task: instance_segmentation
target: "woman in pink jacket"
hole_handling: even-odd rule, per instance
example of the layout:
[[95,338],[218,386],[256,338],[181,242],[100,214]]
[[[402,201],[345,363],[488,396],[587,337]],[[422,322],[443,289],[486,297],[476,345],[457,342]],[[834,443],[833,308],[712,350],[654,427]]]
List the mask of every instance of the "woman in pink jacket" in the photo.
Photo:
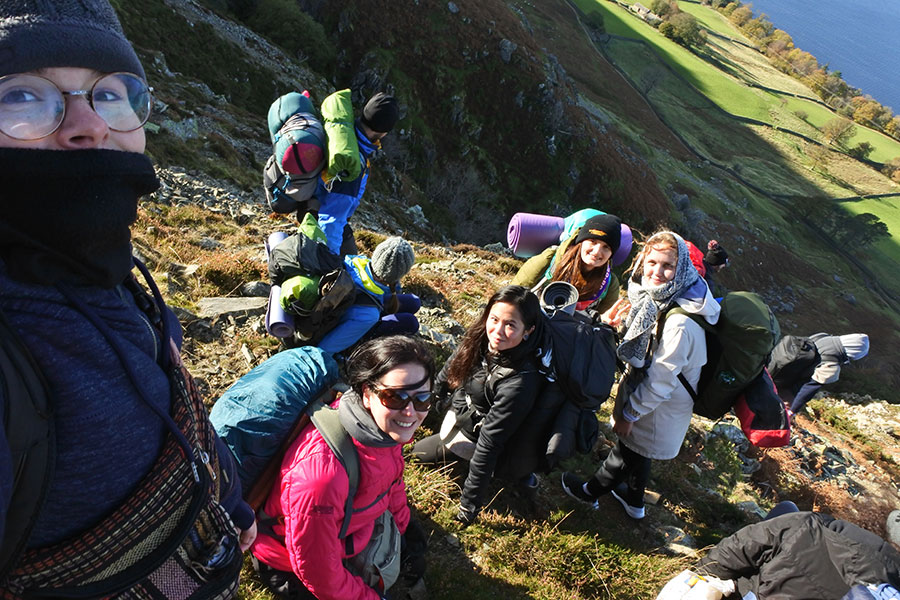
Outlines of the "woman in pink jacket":
[[402,336],[390,336],[373,340],[358,348],[348,360],[348,382],[351,389],[341,396],[338,407],[341,424],[350,436],[359,456],[359,484],[346,537],[338,539],[343,522],[349,484],[347,472],[312,423],[303,430],[287,451],[282,463],[280,476],[264,505],[264,513],[277,521],[268,535],[261,534],[252,549],[255,565],[265,584],[280,597],[293,599],[316,598],[320,600],[355,599],[378,600],[385,592],[371,587],[345,567],[345,560],[363,550],[372,536],[376,519],[389,510],[401,534],[411,521],[403,478],[404,462],[400,447],[410,441],[430,408],[434,361],[421,341]]

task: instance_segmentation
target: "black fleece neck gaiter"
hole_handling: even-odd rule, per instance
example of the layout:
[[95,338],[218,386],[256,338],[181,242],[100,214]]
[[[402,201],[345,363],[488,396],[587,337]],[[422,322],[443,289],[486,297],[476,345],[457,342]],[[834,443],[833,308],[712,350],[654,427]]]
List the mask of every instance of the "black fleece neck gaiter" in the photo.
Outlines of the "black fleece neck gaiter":
[[157,189],[159,184],[150,161],[144,154],[110,150],[76,150],[66,151],[0,148],[0,253],[11,277],[22,281],[47,285],[63,283],[111,288],[124,281],[132,267],[130,226],[136,218],[138,198]]

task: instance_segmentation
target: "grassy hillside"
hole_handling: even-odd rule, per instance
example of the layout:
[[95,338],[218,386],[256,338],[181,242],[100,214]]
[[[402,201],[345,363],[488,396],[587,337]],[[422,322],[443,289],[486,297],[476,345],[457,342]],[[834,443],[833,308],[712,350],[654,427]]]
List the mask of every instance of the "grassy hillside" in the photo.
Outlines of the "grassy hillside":
[[[664,581],[694,561],[698,551],[751,521],[782,498],[856,522],[883,536],[884,515],[899,504],[900,456],[893,431],[900,431],[898,409],[858,396],[864,392],[897,401],[900,370],[890,349],[899,344],[897,316],[843,251],[851,251],[885,281],[896,284],[895,246],[883,244],[863,252],[832,246],[802,223],[813,210],[775,194],[828,203],[835,197],[891,191],[891,183],[864,165],[833,153],[813,164],[808,143],[778,128],[745,125],[724,114],[651,46],[589,32],[563,0],[523,3],[455,0],[459,13],[442,3],[387,1],[305,2],[336,50],[331,78],[315,61],[304,63],[237,25],[228,14],[203,11],[194,1],[155,0],[142,3],[118,2],[159,95],[148,144],[167,186],[141,209],[134,240],[174,305],[193,312],[203,296],[236,295],[242,283],[266,277],[260,242],[272,229],[292,229],[290,219],[271,220],[260,206],[259,171],[269,149],[263,120],[268,98],[302,82],[317,97],[349,85],[361,96],[378,87],[393,87],[403,101],[400,128],[385,140],[385,154],[373,162],[369,189],[354,223],[364,253],[387,234],[401,233],[414,242],[418,262],[403,284],[424,298],[423,323],[442,336],[458,334],[492,291],[510,279],[520,261],[470,244],[501,240],[510,211],[526,209],[557,214],[589,204],[623,214],[638,231],[671,226],[700,243],[714,236],[727,247],[732,261],[719,280],[731,289],[755,289],[774,305],[784,332],[867,331],[873,338],[870,358],[845,370],[836,389],[863,406],[848,406],[833,398],[816,400],[794,425],[794,447],[739,452],[709,421],[696,420],[676,460],[655,464],[649,489],[659,494],[643,522],[628,521],[613,498],[603,498],[597,511],[562,494],[558,471],[543,475],[537,498],[527,498],[506,481],[494,481],[488,506],[477,523],[465,530],[453,521],[465,472],[457,467],[435,471],[412,465],[406,478],[414,511],[430,535],[426,594],[410,598],[587,600],[653,598]],[[211,402],[238,377],[279,349],[274,339],[264,334],[257,315],[224,315],[202,318],[185,311],[185,360]],[[759,83],[767,81],[766,66],[739,44],[713,39],[732,65],[726,76],[707,71],[696,79],[737,85],[736,70]],[[598,416],[603,435],[591,453],[567,460],[562,467],[589,476],[614,442],[607,404]],[[896,234],[897,198],[847,203],[847,211],[878,211]],[[817,130],[776,101],[765,114],[814,138]],[[241,598],[271,600],[247,568]],[[764,100],[771,94],[728,87],[731,93]],[[180,55],[194,48],[211,49],[204,61]],[[421,436],[437,428],[441,416],[431,415]],[[434,344],[436,354],[446,358],[452,344]],[[179,38],[162,43],[166,31]],[[854,477],[839,479],[840,468]]]
[[[709,30],[720,35],[710,35],[710,44],[699,53],[695,53],[666,38],[625,8],[616,3],[603,0],[575,0],[583,11],[598,10],[603,14],[608,33],[646,41],[657,54],[702,93],[724,110],[733,114],[792,129],[797,125],[795,113],[800,110],[809,116],[804,120],[818,128],[836,117],[835,113],[818,102],[786,96],[748,87],[746,83],[814,98],[812,91],[768,65],[759,63],[762,55],[746,47],[747,41],[717,12],[709,7],[684,1],[679,5],[683,10],[695,16]],[[871,143],[875,148],[870,159],[882,162],[900,155],[900,141],[865,127],[854,125],[855,133],[851,140],[853,145],[863,142]],[[756,63],[755,73],[743,66],[748,62]],[[749,53],[756,54],[755,60],[748,61],[745,56]],[[773,111],[779,113],[778,123],[773,118]],[[742,56],[744,60],[734,60],[736,56]],[[783,99],[787,104],[779,107]]]

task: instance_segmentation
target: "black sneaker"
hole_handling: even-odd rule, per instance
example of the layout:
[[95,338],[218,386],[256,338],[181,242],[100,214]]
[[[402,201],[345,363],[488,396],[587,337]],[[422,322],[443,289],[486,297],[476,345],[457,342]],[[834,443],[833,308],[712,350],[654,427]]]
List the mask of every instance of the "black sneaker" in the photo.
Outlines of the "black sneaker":
[[563,489],[567,495],[580,501],[591,504],[594,509],[598,509],[598,504],[597,499],[585,492],[583,487],[584,482],[574,474],[569,472],[563,472],[561,478],[561,484]]
[[638,520],[645,518],[645,510],[643,504],[639,507],[630,505],[626,500],[627,494],[627,485],[623,482],[610,491],[612,495],[623,507],[627,515],[633,519]]

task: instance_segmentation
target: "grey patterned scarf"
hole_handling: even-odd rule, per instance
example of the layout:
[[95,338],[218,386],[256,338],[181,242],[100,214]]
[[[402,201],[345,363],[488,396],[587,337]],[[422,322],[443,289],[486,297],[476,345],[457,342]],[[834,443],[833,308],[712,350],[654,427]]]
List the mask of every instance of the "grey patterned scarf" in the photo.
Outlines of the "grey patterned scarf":
[[[628,297],[631,304],[631,308],[625,322],[627,329],[617,349],[617,354],[620,359],[638,368],[644,367],[659,313],[666,308],[699,278],[699,274],[691,262],[687,246],[682,238],[673,232],[669,232],[676,238],[678,249],[678,253],[675,277],[670,281],[660,286],[653,286],[646,283],[642,275],[640,281],[630,280],[628,288]],[[635,268],[637,273],[642,273],[643,259]]]

